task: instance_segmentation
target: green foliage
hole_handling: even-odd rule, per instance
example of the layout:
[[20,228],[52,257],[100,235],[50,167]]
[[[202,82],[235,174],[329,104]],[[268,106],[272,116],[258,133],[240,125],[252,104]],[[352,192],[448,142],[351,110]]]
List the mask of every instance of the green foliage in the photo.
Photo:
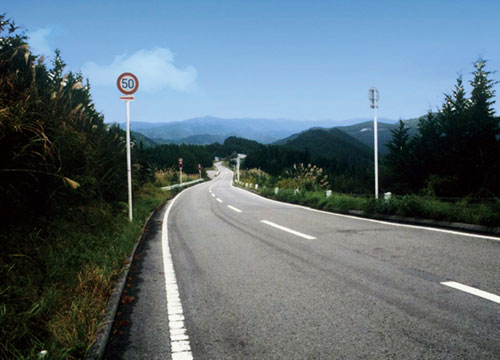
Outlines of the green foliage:
[[328,129],[323,129],[313,128],[293,136],[289,140],[285,139],[283,146],[287,148],[302,151],[308,150],[314,156],[319,156],[346,163],[358,163],[366,165],[372,161],[372,150],[367,146],[341,130],[336,128]]
[[404,186],[408,182],[409,174],[405,171],[413,162],[413,158],[411,155],[411,151],[408,130],[400,119],[398,129],[391,130],[392,136],[392,140],[387,144],[388,152],[385,158],[385,162],[390,170],[390,173],[386,175],[390,180],[392,187],[391,189],[395,192],[403,193],[408,192],[409,189]]
[[308,164],[306,167],[302,162],[298,166],[294,164],[292,169],[285,171],[286,177],[294,180],[294,187],[300,190],[304,189],[308,191],[315,190],[319,188],[326,188],[328,185],[328,176],[323,174],[323,169],[318,167],[315,165]]
[[65,64],[57,50],[51,68],[43,64],[43,59],[30,53],[25,36],[19,34],[13,22],[0,15],[0,152],[0,276],[0,358],[36,358],[39,351],[48,350],[50,358],[82,357],[91,342],[114,279],[138,234],[147,214],[165,199],[167,194],[154,192],[150,186],[142,186],[147,177],[137,150],[133,148],[134,223],[128,223],[126,199],[127,189],[124,132],[117,127],[104,125],[103,116],[96,111],[90,93],[90,87],[81,74],[64,73]]
[[383,215],[394,215],[406,217],[473,224],[495,227],[500,227],[500,200],[487,203],[472,203],[464,199],[454,203],[441,201],[414,195],[392,196],[390,200],[380,199],[376,200],[374,197],[356,196],[334,193],[327,199],[324,191],[302,191],[296,192],[292,189],[280,189],[277,195],[273,189],[259,189],[259,193],[264,196],[285,202],[304,205],[314,208],[332,212],[347,213],[353,210],[360,211],[372,216]]
[[178,159],[183,157],[183,171],[186,173],[198,173],[198,164],[202,164],[203,169],[212,166],[213,160],[213,155],[205,146],[193,145],[182,145],[166,144],[164,145],[160,145],[150,148],[146,148],[138,151],[138,155],[141,161],[141,166],[145,169],[149,169],[153,174],[158,170],[164,170],[178,167]]
[[500,156],[499,119],[494,116],[493,104],[495,103],[493,86],[497,83],[490,79],[491,72],[485,70],[486,61],[480,59],[474,65],[473,79],[470,83],[472,87],[472,94],[468,98],[460,75],[452,93],[446,95],[441,111],[436,115],[429,112],[427,117],[419,121],[419,132],[413,139],[408,140],[407,133],[401,125],[399,130],[393,133],[393,140],[389,145],[390,151],[386,159],[387,173],[383,185],[398,193],[419,193],[441,197],[459,197],[471,195],[477,197],[500,196],[500,166],[498,160]]
[[52,216],[69,205],[83,204],[99,199],[110,201],[122,201],[126,192],[125,156],[123,132],[119,128],[106,126],[101,115],[95,111],[88,84],[84,87],[82,74],[63,74],[65,65],[57,50],[52,69],[48,69],[41,59],[30,53],[23,36],[12,34],[5,30],[9,22],[2,17],[1,34],[0,67],[0,144],[2,151],[0,158],[0,214],[13,226],[20,220],[25,224],[48,214]]
[[0,236],[1,241],[12,241],[11,251],[0,264],[0,275],[3,285],[0,294],[0,358],[35,358],[38,351],[47,350],[51,359],[82,358],[92,342],[115,279],[141,231],[144,221],[151,211],[163,203],[170,194],[149,185],[141,189],[134,200],[134,222],[130,223],[126,217],[127,209],[123,208],[121,214],[104,202],[92,203],[84,207],[69,208],[64,216],[57,218],[45,227],[43,235],[36,232],[23,233],[19,232]]

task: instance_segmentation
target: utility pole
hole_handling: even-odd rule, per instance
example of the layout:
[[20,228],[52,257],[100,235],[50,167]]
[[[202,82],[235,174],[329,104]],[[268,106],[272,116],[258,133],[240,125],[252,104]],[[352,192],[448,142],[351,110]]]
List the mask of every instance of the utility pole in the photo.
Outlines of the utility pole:
[[183,159],[181,158],[178,159],[179,163],[179,181],[182,186],[182,177],[183,163]]
[[240,180],[240,158],[238,153],[237,155],[237,180],[238,184]]
[[378,134],[377,117],[377,113],[379,97],[379,90],[375,87],[371,87],[369,90],[369,99],[371,104],[370,106],[374,111],[374,152],[375,174],[375,198],[378,199],[379,190],[378,178]]

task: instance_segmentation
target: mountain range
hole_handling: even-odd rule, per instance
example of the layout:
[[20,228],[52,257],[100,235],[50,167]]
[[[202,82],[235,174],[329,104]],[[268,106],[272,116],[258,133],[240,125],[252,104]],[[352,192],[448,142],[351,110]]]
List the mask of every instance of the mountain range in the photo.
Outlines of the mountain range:
[[[324,152],[327,156],[330,149],[337,154],[341,153],[346,155],[355,149],[363,158],[367,150],[373,149],[373,121],[364,119],[353,119],[340,122],[331,120],[319,121],[303,121],[280,119],[254,119],[250,118],[234,119],[227,119],[208,116],[181,121],[166,123],[132,122],[131,127],[136,139],[143,142],[144,146],[151,146],[164,143],[204,145],[215,143],[222,143],[229,137],[237,137],[257,141],[264,144],[286,145],[288,147],[302,150],[306,148],[314,149],[317,153]],[[398,128],[396,121],[390,119],[380,118],[378,124],[379,151],[382,156],[387,152],[387,144],[392,138],[391,130]],[[416,134],[419,117],[404,121],[411,135]],[[367,149],[362,150],[360,144],[365,145]],[[124,127],[124,123],[119,125]]]
[[[352,119],[340,122],[332,120],[314,121],[305,121],[281,119],[240,118],[236,119],[226,119],[209,116],[194,118],[180,121],[165,123],[131,122],[131,130],[142,134],[154,141],[158,143],[181,143],[203,145],[210,144],[216,142],[222,143],[227,137],[234,136],[254,140],[264,144],[272,143],[313,127],[328,128],[341,125],[346,126],[359,123],[368,119]],[[381,118],[380,121],[389,123],[393,123],[396,121]],[[119,124],[124,129],[125,124]]]

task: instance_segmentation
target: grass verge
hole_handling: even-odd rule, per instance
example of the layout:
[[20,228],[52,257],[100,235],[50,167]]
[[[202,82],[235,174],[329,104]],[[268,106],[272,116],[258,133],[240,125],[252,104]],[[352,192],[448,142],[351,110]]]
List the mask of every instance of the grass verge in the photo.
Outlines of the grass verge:
[[487,203],[469,203],[466,199],[452,203],[410,195],[404,196],[392,196],[390,200],[385,200],[380,197],[378,201],[371,197],[359,197],[333,193],[330,197],[326,198],[325,192],[303,191],[296,193],[291,189],[280,189],[277,195],[273,189],[258,189],[261,195],[281,201],[304,205],[314,208],[333,212],[346,213],[352,210],[362,211],[370,215],[393,215],[405,217],[411,217],[441,221],[456,222],[493,227],[500,227],[500,199]]
[[[134,196],[134,220],[131,224],[127,218],[127,204],[122,204],[114,207],[102,202],[83,207],[67,209],[64,216],[54,219],[42,227],[9,234],[1,234],[1,242],[8,242],[9,254],[1,254],[0,275],[2,282],[0,289],[0,359],[75,359],[82,358],[92,343],[114,283],[125,260],[131,251],[148,215],[175,194],[147,184]],[[42,351],[47,351],[47,356],[41,357]]]

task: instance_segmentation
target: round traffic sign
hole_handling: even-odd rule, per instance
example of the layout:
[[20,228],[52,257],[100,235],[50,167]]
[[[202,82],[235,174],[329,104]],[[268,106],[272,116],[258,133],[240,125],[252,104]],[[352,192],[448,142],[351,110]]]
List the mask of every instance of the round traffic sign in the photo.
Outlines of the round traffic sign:
[[118,88],[123,94],[130,95],[136,92],[138,88],[139,84],[139,82],[137,78],[134,74],[130,73],[127,72],[120,75],[117,80],[117,84]]

